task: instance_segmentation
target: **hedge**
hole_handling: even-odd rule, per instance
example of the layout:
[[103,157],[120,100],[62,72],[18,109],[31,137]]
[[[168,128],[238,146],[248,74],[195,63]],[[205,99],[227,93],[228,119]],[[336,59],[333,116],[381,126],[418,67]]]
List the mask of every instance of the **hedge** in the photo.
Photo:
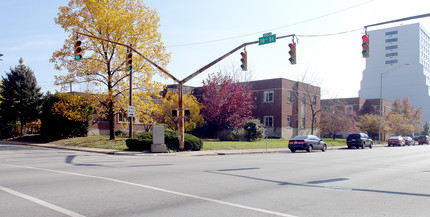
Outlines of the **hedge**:
[[[129,150],[141,151],[146,150],[151,150],[152,138],[152,132],[144,132],[137,135],[135,139],[127,139],[126,144]],[[189,151],[198,151],[202,149],[203,145],[203,141],[199,138],[190,134],[184,134],[184,150]],[[178,132],[169,130],[165,130],[165,142],[168,149],[175,150],[179,150]]]

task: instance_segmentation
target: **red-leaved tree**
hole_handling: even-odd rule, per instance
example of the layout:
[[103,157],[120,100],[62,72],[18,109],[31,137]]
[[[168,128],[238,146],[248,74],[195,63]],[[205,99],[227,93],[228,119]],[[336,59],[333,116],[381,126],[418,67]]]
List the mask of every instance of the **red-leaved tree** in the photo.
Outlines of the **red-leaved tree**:
[[246,119],[253,119],[252,114],[252,109],[254,109],[254,98],[251,89],[243,83],[234,80],[230,75],[226,74],[224,75],[219,72],[216,74],[210,74],[208,78],[203,81],[203,89],[202,96],[204,107],[202,113],[207,120],[220,128],[241,127]]

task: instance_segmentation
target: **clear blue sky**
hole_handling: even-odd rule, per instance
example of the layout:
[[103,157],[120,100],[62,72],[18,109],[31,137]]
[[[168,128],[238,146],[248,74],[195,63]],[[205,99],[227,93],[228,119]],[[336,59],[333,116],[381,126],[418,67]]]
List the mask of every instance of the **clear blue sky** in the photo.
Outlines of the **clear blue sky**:
[[[255,80],[281,77],[294,80],[301,79],[301,75],[307,71],[307,81],[322,87],[323,98],[338,97],[357,97],[365,61],[361,56],[361,36],[365,25],[411,16],[428,13],[429,2],[425,0],[393,1],[389,0],[305,0],[301,1],[273,0],[260,1],[252,0],[222,0],[212,1],[190,0],[175,1],[169,0],[151,0],[142,2],[156,9],[160,17],[160,30],[163,42],[167,45],[167,50],[172,53],[172,59],[167,68],[169,72],[181,79],[185,77],[234,48],[245,42],[256,41],[263,33],[270,32],[279,36],[293,34],[298,35],[297,54],[298,65],[289,65],[288,44],[292,39],[282,39],[274,43],[260,46],[252,45],[247,47],[249,72]],[[67,4],[69,0],[0,0],[0,53],[4,54],[0,63],[0,75],[3,76],[18,64],[19,58],[23,57],[24,63],[33,69],[43,92],[55,90],[54,75],[65,74],[54,70],[49,60],[54,51],[62,46],[66,36],[62,28],[54,23],[59,7]],[[221,70],[229,70],[240,65],[240,52],[231,56],[190,81],[187,85],[198,86],[211,73]],[[397,25],[419,22],[430,32],[430,17],[413,21],[393,24]],[[308,37],[342,32],[356,30],[349,33],[329,36]],[[165,80],[164,83],[171,84],[172,80]],[[369,29],[384,28],[389,26],[381,26]]]

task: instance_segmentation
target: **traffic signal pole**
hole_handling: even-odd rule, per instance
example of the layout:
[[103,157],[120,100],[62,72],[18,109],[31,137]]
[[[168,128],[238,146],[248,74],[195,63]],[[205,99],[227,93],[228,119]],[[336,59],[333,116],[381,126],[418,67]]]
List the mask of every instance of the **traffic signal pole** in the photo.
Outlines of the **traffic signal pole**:
[[[259,41],[255,41],[244,43],[211,62],[185,78],[182,80],[180,80],[171,74],[166,70],[158,65],[154,62],[130,46],[125,44],[109,40],[87,34],[78,32],[76,33],[82,35],[89,37],[101,40],[122,46],[126,47],[140,56],[158,69],[176,82],[178,83],[179,99],[178,105],[179,109],[178,114],[179,121],[178,125],[179,131],[179,149],[182,150],[184,149],[184,119],[183,96],[183,85],[187,82],[195,77],[212,66],[234,53],[238,50],[249,45],[257,44]],[[296,37],[292,34],[278,37],[275,39],[280,39],[290,37]],[[131,87],[131,81],[130,84]]]

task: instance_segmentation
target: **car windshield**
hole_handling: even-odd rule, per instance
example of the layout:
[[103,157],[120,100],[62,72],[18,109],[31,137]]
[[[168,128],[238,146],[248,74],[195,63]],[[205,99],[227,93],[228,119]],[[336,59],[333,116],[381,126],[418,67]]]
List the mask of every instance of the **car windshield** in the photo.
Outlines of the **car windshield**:
[[390,137],[390,139],[400,139],[402,137],[398,136],[393,136],[395,137]]
[[348,137],[348,139],[356,139],[360,138],[360,135],[358,134],[350,134]]
[[308,138],[308,136],[297,136],[292,139],[294,140],[304,140]]

